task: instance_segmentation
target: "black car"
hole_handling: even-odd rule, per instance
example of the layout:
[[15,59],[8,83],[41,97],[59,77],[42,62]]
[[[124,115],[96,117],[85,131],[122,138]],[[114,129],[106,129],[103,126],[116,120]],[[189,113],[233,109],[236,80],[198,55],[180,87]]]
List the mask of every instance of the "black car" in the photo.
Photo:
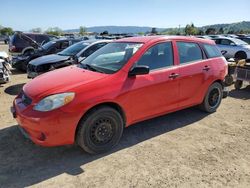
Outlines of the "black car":
[[31,52],[33,53],[26,53],[13,57],[12,62],[12,67],[22,71],[26,72],[28,63],[32,60],[39,57],[46,55],[53,54],[57,53],[65,49],[71,45],[75,43],[80,41],[81,40],[71,39],[58,39],[56,40],[55,40],[48,42]]
[[105,45],[110,42],[112,41],[108,40],[98,40],[100,41],[94,40],[89,40],[85,41],[82,41],[75,44],[56,54],[46,55],[35,59],[29,62],[28,66],[27,67],[27,77],[29,78],[33,78],[41,74],[49,71],[67,66],[81,62],[84,59],[93,53],[97,50]]
[[9,51],[11,55],[18,55],[28,53],[30,53],[36,49],[41,45],[50,41],[58,37],[50,35],[45,34],[33,33],[31,33],[15,32],[10,38],[9,45]]

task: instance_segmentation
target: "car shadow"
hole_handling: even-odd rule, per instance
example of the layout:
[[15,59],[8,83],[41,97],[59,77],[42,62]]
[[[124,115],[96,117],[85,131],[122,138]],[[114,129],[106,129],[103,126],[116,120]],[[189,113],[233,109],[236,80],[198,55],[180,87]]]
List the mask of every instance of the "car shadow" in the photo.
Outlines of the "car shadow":
[[21,71],[13,68],[12,70],[11,68],[11,74],[14,75],[22,74],[26,74],[26,72]]
[[237,90],[235,89],[230,91],[229,93],[229,97],[240,99],[246,100],[250,99],[250,85],[246,87],[239,90]]
[[4,90],[4,92],[10,95],[18,95],[21,91],[23,87],[25,84],[26,83],[22,83],[20,84],[12,85],[8,87]]
[[0,178],[1,186],[6,187],[25,187],[33,185],[64,173],[66,173],[74,176],[79,174],[84,173],[84,165],[88,163],[129,147],[131,147],[139,143],[152,138],[189,125],[202,119],[208,115],[208,114],[201,111],[195,108],[190,108],[149,120],[130,126],[124,130],[123,136],[117,147],[110,151],[104,154],[92,155],[86,153],[76,145],[48,148],[37,146],[22,136],[16,125],[0,130]]

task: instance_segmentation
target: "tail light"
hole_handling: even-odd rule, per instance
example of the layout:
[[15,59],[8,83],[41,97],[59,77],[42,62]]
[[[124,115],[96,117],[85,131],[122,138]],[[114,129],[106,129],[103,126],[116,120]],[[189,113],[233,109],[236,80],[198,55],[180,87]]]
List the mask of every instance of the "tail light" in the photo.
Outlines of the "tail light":
[[14,46],[10,46],[10,50],[11,52],[15,52],[17,50],[15,46],[13,45]]

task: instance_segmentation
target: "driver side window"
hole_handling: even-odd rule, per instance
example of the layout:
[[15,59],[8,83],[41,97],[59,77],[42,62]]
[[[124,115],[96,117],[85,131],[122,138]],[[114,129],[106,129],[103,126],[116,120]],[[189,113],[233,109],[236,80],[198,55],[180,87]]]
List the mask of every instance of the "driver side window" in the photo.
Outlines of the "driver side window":
[[160,43],[155,45],[147,50],[140,59],[137,63],[137,65],[145,65],[149,67],[150,71],[158,69],[160,69],[171,66],[174,64],[173,61],[173,54],[172,43],[170,42],[163,42],[165,43]]

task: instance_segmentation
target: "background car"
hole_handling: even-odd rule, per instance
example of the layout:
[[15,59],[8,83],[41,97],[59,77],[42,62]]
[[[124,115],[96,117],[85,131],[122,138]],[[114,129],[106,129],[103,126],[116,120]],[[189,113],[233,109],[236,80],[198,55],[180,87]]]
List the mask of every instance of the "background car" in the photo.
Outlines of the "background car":
[[249,45],[245,42],[239,39],[235,38],[223,37],[218,37],[220,38],[215,38],[213,39],[221,51],[226,51],[226,53],[224,55],[226,59],[232,58],[239,59],[245,59],[250,58],[250,45]]
[[22,71],[26,72],[28,63],[32,60],[36,58],[40,57],[44,55],[53,54],[57,53],[63,50],[73,44],[80,41],[81,40],[71,39],[58,39],[56,40],[55,40],[48,42],[34,50],[35,51],[30,51],[33,53],[26,53],[16,56],[12,58],[12,67]]
[[246,37],[241,37],[243,36],[237,38],[239,39],[249,44],[250,44],[250,37],[244,36]]
[[10,37],[9,46],[9,51],[11,55],[19,55],[21,54],[30,53],[36,49],[42,44],[46,43],[56,38],[57,37],[45,34],[33,33],[28,33],[16,32]]
[[9,40],[9,36],[7,35],[0,35],[0,41],[2,41],[6,44],[8,44]]
[[56,69],[81,62],[83,60],[94,52],[108,43],[112,41],[108,40],[88,40],[86,41],[82,41],[75,44],[56,54],[53,54],[40,57],[30,61],[27,67],[27,77],[29,78],[33,78],[43,73]]

